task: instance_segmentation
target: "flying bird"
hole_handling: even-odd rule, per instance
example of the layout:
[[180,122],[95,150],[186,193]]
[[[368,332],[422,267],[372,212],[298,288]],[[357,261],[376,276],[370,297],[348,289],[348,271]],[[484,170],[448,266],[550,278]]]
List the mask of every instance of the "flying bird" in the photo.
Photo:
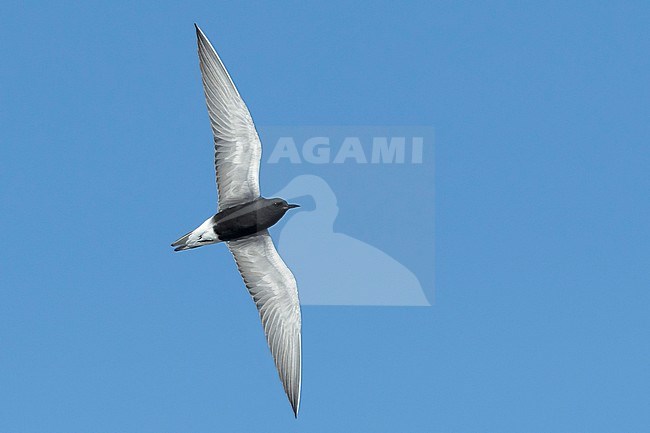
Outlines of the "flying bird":
[[269,347],[286,394],[296,417],[299,409],[301,385],[301,315],[296,280],[279,255],[267,230],[281,219],[288,210],[300,206],[291,204],[280,198],[265,198],[260,196],[259,171],[262,146],[249,111],[222,62],[211,44],[199,27],[195,23],[200,68],[207,107],[214,139],[216,180],[218,193],[218,212],[209,218],[198,227],[172,243],[176,251],[182,251],[216,243],[225,242],[233,256],[246,286],[258,310]]

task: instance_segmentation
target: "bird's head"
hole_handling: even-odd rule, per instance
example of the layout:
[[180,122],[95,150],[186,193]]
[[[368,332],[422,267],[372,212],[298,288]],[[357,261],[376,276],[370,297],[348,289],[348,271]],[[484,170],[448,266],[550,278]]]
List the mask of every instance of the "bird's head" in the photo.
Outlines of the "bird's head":
[[257,217],[259,222],[262,226],[269,227],[278,222],[286,213],[290,209],[299,207],[299,205],[287,203],[284,199],[278,198],[260,198]]
[[284,212],[288,211],[290,209],[300,207],[300,205],[296,204],[290,204],[286,201],[284,199],[278,198],[270,198],[269,201],[271,206],[276,209],[281,210]]

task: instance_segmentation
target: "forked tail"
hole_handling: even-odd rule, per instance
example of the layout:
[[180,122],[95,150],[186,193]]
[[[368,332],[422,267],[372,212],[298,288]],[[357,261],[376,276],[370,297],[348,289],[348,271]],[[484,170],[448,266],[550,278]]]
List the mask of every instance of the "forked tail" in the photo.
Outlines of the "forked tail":
[[188,243],[193,232],[189,232],[171,244],[172,247],[175,247],[174,251],[181,251],[194,248],[201,246],[201,244],[193,245],[189,245]]
[[211,217],[206,220],[203,224],[194,230],[186,234],[171,244],[172,247],[176,247],[174,251],[181,251],[191,249],[210,244],[220,242],[220,241],[213,228],[213,218]]

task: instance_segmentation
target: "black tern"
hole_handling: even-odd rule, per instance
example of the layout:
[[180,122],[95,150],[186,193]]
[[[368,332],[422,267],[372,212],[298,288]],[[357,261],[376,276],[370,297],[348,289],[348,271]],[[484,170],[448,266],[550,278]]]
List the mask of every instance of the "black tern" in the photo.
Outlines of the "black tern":
[[207,107],[214,138],[216,179],[218,194],[218,213],[208,219],[196,229],[183,236],[172,244],[176,251],[187,250],[224,241],[234,257],[237,266],[258,310],[269,347],[285,391],[296,417],[299,409],[301,385],[301,315],[296,280],[279,255],[267,230],[281,219],[288,210],[299,206],[278,198],[265,198],[260,196],[259,171],[262,146],[249,111],[218,55],[200,28],[195,24],[198,46],[199,61]]

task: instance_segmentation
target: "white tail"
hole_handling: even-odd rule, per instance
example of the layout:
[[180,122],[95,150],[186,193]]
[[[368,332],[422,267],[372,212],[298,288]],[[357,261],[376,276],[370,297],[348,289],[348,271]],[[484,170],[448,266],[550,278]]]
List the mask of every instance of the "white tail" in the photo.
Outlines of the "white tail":
[[206,245],[221,242],[213,229],[214,223],[213,217],[210,217],[202,224],[194,230],[186,234],[170,245],[176,247],[174,251],[181,251],[195,248]]

